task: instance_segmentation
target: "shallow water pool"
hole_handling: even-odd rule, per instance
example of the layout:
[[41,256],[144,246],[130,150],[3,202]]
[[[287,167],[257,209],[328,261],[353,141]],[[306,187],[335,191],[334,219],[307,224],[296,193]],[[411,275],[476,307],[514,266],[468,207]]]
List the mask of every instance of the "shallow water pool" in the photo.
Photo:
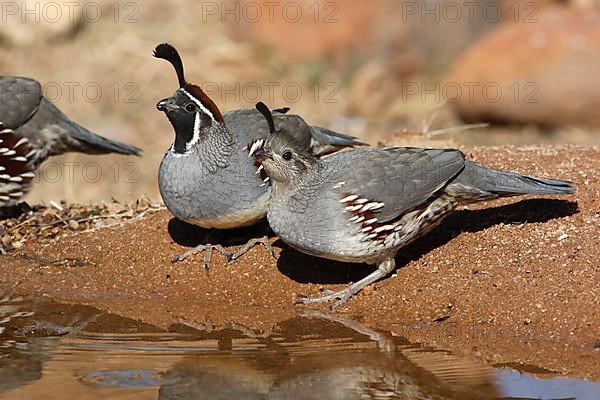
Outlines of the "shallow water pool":
[[413,344],[384,332],[374,331],[351,319],[340,315],[305,311],[296,317],[280,323],[267,332],[255,332],[234,323],[217,328],[208,321],[200,326],[182,322],[166,330],[84,306],[27,300],[21,297],[0,296],[0,400],[51,399],[179,399],[551,399],[600,399],[600,383],[541,374],[532,375],[508,368],[493,368],[473,361],[461,359],[449,353]]

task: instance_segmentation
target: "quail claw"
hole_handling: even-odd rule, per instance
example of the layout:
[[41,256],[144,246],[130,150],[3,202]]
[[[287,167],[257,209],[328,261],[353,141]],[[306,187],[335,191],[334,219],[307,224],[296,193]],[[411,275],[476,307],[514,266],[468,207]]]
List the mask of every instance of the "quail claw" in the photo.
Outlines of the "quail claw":
[[307,304],[322,303],[327,302],[333,300],[338,300],[328,307],[333,310],[347,302],[353,294],[349,291],[343,290],[337,292],[325,289],[327,290],[322,290],[328,294],[320,297],[313,298],[303,295],[299,295],[296,297],[295,304]]
[[339,297],[338,301],[337,301],[330,306],[330,309],[333,310],[346,303],[352,295],[348,293]]
[[232,253],[227,251],[220,245],[205,244],[201,244],[183,253],[172,258],[172,263],[180,262],[197,253],[204,252],[203,263],[204,268],[207,272],[209,269],[213,250],[215,250],[222,254],[226,258],[226,262],[229,263]]
[[268,236],[264,236],[259,238],[253,238],[251,239],[236,251],[230,254],[230,262],[238,258],[244,254],[257,244],[263,244],[269,253],[271,257],[275,258],[275,253],[269,241]]
[[295,299],[294,302],[294,304],[307,304],[307,301],[311,299],[307,296],[302,294],[298,294]]
[[337,300],[337,301],[329,307],[334,309],[345,303],[354,295],[361,291],[365,287],[372,284],[382,278],[386,276],[394,270],[395,266],[394,259],[386,259],[378,265],[377,269],[359,281],[351,284],[339,291],[332,292],[323,296],[312,298],[303,297],[298,299],[298,302],[303,304],[320,303]]

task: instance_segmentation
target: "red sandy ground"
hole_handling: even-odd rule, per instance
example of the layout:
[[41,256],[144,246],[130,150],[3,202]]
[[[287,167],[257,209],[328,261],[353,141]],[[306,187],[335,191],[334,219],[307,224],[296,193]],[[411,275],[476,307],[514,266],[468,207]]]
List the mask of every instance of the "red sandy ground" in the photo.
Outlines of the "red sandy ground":
[[[466,152],[470,158],[494,167],[535,175],[573,180],[579,190],[575,196],[534,198],[529,197],[500,200],[454,213],[442,226],[398,254],[396,273],[362,292],[335,312],[347,313],[373,328],[391,331],[413,341],[451,350],[457,354],[480,359],[494,365],[532,366],[556,373],[600,380],[600,148],[568,146],[564,147],[490,148],[473,148]],[[270,258],[264,248],[257,247],[235,262],[225,266],[223,257],[216,253],[208,276],[203,270],[201,256],[195,256],[181,263],[171,264],[171,257],[185,250],[178,242],[198,242],[204,233],[173,222],[168,212],[164,211],[141,220],[93,232],[73,235],[51,244],[30,243],[17,252],[1,258],[0,283],[19,293],[46,295],[64,301],[89,305],[165,328],[178,321],[202,324],[207,318],[215,325],[234,322],[255,330],[263,330],[306,307],[292,304],[297,293],[316,295],[321,287],[334,288],[365,275],[371,268],[363,265],[347,265],[305,256],[289,249],[274,237],[277,260]]]

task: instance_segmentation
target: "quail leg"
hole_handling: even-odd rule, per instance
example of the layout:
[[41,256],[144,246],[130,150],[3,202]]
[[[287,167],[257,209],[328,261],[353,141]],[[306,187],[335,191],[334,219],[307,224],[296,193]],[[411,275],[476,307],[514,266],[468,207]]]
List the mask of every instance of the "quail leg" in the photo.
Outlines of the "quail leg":
[[257,244],[263,244],[271,256],[271,257],[275,258],[275,254],[273,249],[270,243],[267,235],[259,238],[253,238],[243,245],[236,251],[230,256],[230,262],[238,258],[244,254]]
[[222,254],[227,260],[229,262],[232,253],[224,249],[222,245],[201,244],[173,258],[172,261],[174,263],[182,261],[191,256],[203,252],[204,254],[204,258],[203,263],[205,270],[208,270],[210,265],[213,250],[215,250]]
[[[208,270],[211,262],[213,249],[222,254],[227,260],[228,263],[231,258],[231,252],[226,251],[223,246],[219,244],[215,245],[208,243],[206,244],[201,244],[177,256],[173,257],[172,262],[174,263],[182,261],[193,255],[203,252],[204,254],[204,258],[203,263],[205,270]],[[213,230],[207,235],[206,239],[210,239],[214,232]]]
[[173,258],[172,261],[174,263],[182,261],[189,257],[198,253],[203,252],[204,254],[204,259],[203,263],[206,270],[208,270],[211,262],[213,249],[222,254],[227,260],[229,262],[232,253],[224,249],[222,245],[201,244]]
[[379,264],[378,268],[373,272],[364,278],[357,282],[352,284],[341,290],[324,296],[314,298],[300,297],[296,300],[297,303],[306,304],[321,303],[333,300],[339,300],[330,307],[333,309],[347,302],[350,297],[357,293],[365,287],[383,278],[393,271],[395,267],[395,263],[394,259],[387,259]]

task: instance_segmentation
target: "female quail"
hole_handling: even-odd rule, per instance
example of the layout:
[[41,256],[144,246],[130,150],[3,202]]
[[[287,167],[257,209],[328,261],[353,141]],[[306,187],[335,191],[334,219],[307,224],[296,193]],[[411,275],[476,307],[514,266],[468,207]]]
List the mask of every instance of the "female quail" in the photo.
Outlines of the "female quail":
[[[395,267],[394,258],[397,250],[433,229],[457,206],[505,196],[528,194],[570,194],[575,190],[570,182],[519,175],[515,173],[498,171],[466,160],[463,153],[457,150],[429,149],[400,147],[355,149],[337,153],[319,161],[285,133],[275,132],[253,154],[270,178],[272,189],[268,212],[268,220],[274,232],[285,242],[295,249],[311,255],[344,262],[377,264],[378,268],[373,273],[340,291],[320,297],[298,299],[303,303],[323,302],[338,299],[337,305],[342,304],[366,286],[388,275]],[[264,105],[256,105],[269,121],[271,117]]]

